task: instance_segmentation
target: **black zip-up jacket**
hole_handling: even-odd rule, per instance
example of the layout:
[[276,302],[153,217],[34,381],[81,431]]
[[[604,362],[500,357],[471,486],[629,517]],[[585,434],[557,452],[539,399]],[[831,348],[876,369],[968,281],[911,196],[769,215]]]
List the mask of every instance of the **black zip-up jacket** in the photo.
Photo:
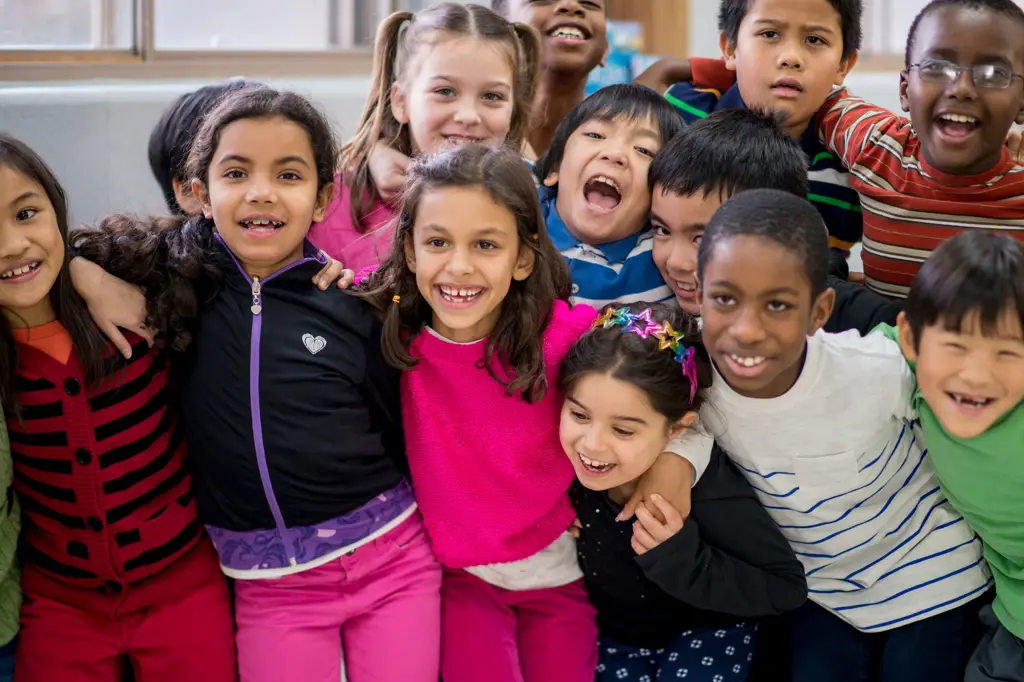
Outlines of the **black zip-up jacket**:
[[194,342],[183,360],[180,391],[181,411],[193,465],[200,516],[205,523],[232,531],[312,526],[342,516],[402,482],[405,461],[399,398],[399,372],[386,364],[380,350],[380,323],[367,303],[333,286],[323,292],[310,281],[326,261],[320,252],[307,244],[305,258],[261,280],[251,280],[217,237],[213,254],[225,277],[219,292],[200,314]]
[[804,569],[742,475],[716,445],[707,469],[692,491],[691,514],[678,534],[640,557],[631,548],[632,523],[614,521],[621,509],[603,492],[592,491],[575,482],[570,493],[582,527],[578,553],[588,593],[598,612],[599,633],[627,645],[653,649],[664,647],[684,631],[712,627],[730,627],[745,619],[783,613],[798,608],[808,596]]

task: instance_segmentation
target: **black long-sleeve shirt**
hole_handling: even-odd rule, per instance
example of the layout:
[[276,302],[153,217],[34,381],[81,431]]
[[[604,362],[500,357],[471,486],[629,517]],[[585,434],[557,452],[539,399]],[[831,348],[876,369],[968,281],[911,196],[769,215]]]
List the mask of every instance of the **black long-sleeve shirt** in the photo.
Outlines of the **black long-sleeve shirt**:
[[716,448],[706,471],[693,490],[691,513],[681,530],[669,540],[639,557],[631,548],[632,523],[614,521],[621,508],[603,492],[591,491],[576,482],[570,493],[583,528],[577,550],[590,597],[597,610],[600,633],[628,645],[649,648],[662,648],[683,631],[709,627],[729,627],[744,619],[782,613],[799,607],[808,596],[803,569],[784,537],[758,501],[749,485],[725,454]]
[[864,336],[880,323],[895,325],[897,317],[903,306],[904,300],[890,300],[865,287],[831,275],[827,285],[836,291],[836,299],[831,316],[824,328],[825,332],[836,333],[855,329]]

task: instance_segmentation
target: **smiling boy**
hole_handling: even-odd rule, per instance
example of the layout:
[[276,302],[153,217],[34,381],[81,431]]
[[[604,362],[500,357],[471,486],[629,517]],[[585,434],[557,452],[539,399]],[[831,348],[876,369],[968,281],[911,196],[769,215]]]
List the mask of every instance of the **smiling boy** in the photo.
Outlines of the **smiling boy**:
[[[722,0],[719,15],[720,43],[726,68],[734,72],[736,83],[723,92],[686,83],[676,83],[664,95],[690,123],[722,109],[752,107],[785,112],[788,117],[788,133],[799,141],[810,163],[808,171],[809,190],[807,197],[822,215],[830,234],[830,246],[844,254],[862,237],[862,220],[857,193],[851,188],[849,174],[839,161],[818,140],[813,122],[818,111],[835,86],[842,83],[856,63],[862,38],[861,24],[862,0]],[[691,60],[695,83],[724,81],[705,68],[706,60]],[[728,73],[723,85],[730,86],[732,73]]]

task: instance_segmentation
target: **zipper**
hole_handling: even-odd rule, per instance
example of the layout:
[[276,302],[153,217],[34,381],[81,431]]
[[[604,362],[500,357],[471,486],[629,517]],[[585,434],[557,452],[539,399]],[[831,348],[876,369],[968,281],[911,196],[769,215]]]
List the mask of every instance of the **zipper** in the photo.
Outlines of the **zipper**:
[[305,257],[278,270],[261,280],[247,273],[235,255],[224,242],[220,234],[215,234],[216,239],[231,257],[239,271],[251,285],[252,302],[250,308],[252,319],[250,350],[249,386],[251,417],[255,451],[262,487],[291,566],[297,565],[294,549],[271,481],[263,436],[259,387],[260,365],[260,347],[262,327],[262,289],[269,281],[295,267],[311,261],[320,261],[315,258]]

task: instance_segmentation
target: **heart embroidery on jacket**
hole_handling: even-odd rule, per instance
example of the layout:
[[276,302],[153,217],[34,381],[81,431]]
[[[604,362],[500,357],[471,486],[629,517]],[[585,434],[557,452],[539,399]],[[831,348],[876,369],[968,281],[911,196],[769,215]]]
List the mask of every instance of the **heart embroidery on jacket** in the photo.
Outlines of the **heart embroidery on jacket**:
[[302,336],[302,342],[309,352],[314,355],[321,351],[326,345],[326,340],[321,336],[314,337],[313,335],[307,333]]

